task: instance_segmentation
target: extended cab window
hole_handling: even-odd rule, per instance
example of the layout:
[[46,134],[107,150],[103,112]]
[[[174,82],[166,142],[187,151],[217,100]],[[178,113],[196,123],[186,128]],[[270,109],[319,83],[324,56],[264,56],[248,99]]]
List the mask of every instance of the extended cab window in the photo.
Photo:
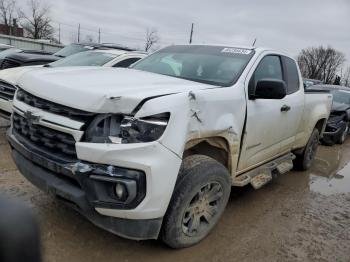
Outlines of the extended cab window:
[[299,77],[297,66],[294,60],[290,58],[286,57],[283,57],[286,71],[287,93],[287,94],[291,94],[299,90],[299,84],[300,86]]
[[255,91],[255,87],[258,81],[264,79],[272,79],[283,80],[283,74],[281,60],[279,56],[274,55],[271,55],[264,57],[260,62],[253,75],[249,83],[249,95],[253,95]]

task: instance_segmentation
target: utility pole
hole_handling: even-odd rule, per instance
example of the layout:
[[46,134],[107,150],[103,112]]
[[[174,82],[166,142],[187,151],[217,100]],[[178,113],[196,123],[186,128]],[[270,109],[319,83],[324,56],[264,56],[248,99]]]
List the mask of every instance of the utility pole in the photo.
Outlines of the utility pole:
[[99,31],[98,34],[99,32],[98,41],[99,45],[101,42],[101,30],[99,27]]
[[193,34],[194,23],[192,23],[191,27],[190,38],[189,43],[192,44],[192,40]]
[[252,46],[254,47],[256,43],[257,39],[258,38],[255,38],[253,43]]
[[80,41],[80,24],[79,22],[78,29],[78,44]]
[[58,35],[59,39],[59,43],[61,43],[61,26],[59,23],[59,37]]

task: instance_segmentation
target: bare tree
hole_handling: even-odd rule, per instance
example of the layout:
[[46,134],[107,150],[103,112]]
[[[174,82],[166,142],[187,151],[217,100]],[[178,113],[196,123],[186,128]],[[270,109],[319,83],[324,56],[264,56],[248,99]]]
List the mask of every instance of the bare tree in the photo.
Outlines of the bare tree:
[[298,57],[298,62],[303,76],[308,78],[321,80],[328,84],[333,84],[336,78],[337,73],[342,65],[345,61],[345,55],[342,53],[330,47],[325,48],[322,46],[318,47],[312,47],[302,50]]
[[15,18],[16,1],[14,0],[0,0],[0,20],[6,27],[6,34],[10,35],[14,34],[14,27],[18,26]]
[[53,37],[54,31],[53,27],[51,25],[50,10],[50,6],[46,4],[43,4],[41,0],[28,0],[29,11],[29,15],[25,14],[26,13],[19,9],[19,14],[22,21],[21,24],[23,28],[24,28],[31,38],[40,39],[44,38],[49,39]]
[[10,27],[13,19],[16,7],[16,3],[15,0],[0,0],[0,21],[5,25],[8,27]]
[[150,50],[159,40],[158,34],[156,29],[147,29],[146,34],[145,50],[146,52]]
[[345,86],[350,87],[350,65],[345,71],[345,72],[342,76],[342,84]]

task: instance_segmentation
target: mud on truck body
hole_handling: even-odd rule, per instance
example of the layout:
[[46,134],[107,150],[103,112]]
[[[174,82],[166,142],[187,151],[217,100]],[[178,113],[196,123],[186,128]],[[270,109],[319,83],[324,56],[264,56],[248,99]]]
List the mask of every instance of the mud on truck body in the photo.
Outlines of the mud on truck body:
[[56,68],[27,72],[20,77],[13,105],[12,126],[7,135],[12,148],[13,157],[21,173],[36,186],[55,195],[71,205],[95,224],[117,235],[137,240],[161,238],[168,245],[175,248],[186,247],[197,243],[205,237],[218,221],[228,201],[232,185],[240,187],[250,184],[257,189],[270,181],[273,174],[285,173],[293,168],[306,169],[311,165],[330,110],[332,95],[323,93],[304,93],[303,82],[296,62],[287,55],[265,48],[244,48],[221,46],[185,45],[167,47],[138,62],[130,69],[102,68]]

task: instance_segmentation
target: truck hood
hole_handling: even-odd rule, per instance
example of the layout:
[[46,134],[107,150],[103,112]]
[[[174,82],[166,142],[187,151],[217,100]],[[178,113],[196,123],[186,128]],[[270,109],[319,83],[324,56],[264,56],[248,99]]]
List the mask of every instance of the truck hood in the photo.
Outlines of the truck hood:
[[53,102],[70,107],[90,112],[99,113],[131,113],[136,107],[140,103],[145,99],[182,92],[186,92],[203,89],[216,88],[214,86],[148,72],[131,69],[98,67],[62,67],[60,68],[43,68],[40,70],[34,70],[24,73],[18,81],[18,85],[25,90],[34,95]]
[[42,68],[42,67],[40,64],[39,66],[35,66],[19,67],[1,70],[0,73],[0,80],[3,80],[9,83],[9,84],[16,85],[18,80],[24,73],[34,70]]

